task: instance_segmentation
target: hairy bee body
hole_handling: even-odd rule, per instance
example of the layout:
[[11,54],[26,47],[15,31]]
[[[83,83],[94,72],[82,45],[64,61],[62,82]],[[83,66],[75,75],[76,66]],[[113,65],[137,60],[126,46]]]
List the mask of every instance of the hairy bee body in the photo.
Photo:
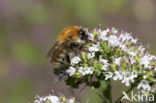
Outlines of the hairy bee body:
[[50,61],[55,69],[65,69],[69,67],[71,62],[71,58],[78,54],[79,52],[88,41],[89,41],[87,32],[84,28],[77,26],[72,26],[65,28],[61,33],[58,40],[55,44],[51,49],[48,54],[48,56],[51,60]]

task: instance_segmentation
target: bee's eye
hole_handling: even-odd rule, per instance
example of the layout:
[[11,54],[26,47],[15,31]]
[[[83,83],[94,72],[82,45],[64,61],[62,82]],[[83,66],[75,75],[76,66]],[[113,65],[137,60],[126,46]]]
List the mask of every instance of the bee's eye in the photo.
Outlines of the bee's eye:
[[79,32],[79,34],[83,36],[84,34],[85,36],[85,31],[82,29],[80,29]]
[[86,33],[83,29],[80,29],[79,32],[81,39],[82,40],[87,40],[88,38],[87,34]]
[[70,44],[70,47],[78,47],[79,45],[79,43],[75,42],[74,42]]

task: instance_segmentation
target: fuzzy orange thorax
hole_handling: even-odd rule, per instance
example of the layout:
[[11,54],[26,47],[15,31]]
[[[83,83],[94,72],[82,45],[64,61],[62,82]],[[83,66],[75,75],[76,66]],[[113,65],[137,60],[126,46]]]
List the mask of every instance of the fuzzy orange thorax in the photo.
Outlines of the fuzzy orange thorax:
[[66,28],[65,28],[61,33],[59,37],[59,43],[63,43],[67,40],[68,40],[69,37],[73,37],[71,38],[75,40],[79,38],[78,32],[80,29],[80,27],[78,26],[71,26]]

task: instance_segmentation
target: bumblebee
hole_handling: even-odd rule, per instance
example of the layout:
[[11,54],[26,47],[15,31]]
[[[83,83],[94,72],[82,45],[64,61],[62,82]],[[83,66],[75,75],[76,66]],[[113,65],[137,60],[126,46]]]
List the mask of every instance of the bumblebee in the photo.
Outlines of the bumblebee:
[[79,26],[70,26],[66,28],[60,33],[58,40],[50,50],[47,56],[48,56],[49,59],[50,57],[50,61],[52,64],[54,69],[65,69],[70,66],[71,60],[71,58],[78,54],[83,48],[86,43],[90,41],[89,40],[87,29]]

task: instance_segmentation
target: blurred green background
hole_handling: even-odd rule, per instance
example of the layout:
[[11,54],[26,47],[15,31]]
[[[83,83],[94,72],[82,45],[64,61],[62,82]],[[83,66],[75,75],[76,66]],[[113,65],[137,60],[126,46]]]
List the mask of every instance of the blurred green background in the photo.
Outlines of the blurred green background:
[[[125,31],[130,32],[136,37],[140,39],[149,49],[151,53],[156,55],[156,45],[155,47],[156,39],[156,0],[0,0],[0,103],[25,103],[32,102],[37,94],[41,95],[45,95],[49,93],[53,90],[56,92],[60,92],[68,96],[73,96],[69,89],[64,82],[55,83],[55,76],[53,73],[52,67],[46,57],[47,52],[52,46],[56,40],[57,36],[64,27],[72,25],[82,25],[89,28],[92,28],[101,26],[101,28],[111,27],[115,27]],[[99,103],[99,98],[91,93],[90,94],[90,89],[86,89],[80,92],[80,90],[75,90],[75,95],[81,103],[86,103],[87,99],[89,102],[87,103]],[[114,97],[119,94],[117,92],[113,93]],[[117,86],[113,89],[115,90],[119,89],[119,86]]]

